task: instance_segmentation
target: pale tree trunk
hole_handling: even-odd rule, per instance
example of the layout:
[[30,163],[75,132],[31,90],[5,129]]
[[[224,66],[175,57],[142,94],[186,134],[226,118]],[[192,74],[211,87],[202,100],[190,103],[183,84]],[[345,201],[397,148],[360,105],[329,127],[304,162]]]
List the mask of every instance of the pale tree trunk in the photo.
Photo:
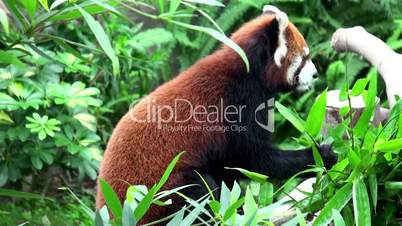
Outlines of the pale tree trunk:
[[396,102],[395,95],[402,97],[402,55],[395,52],[381,40],[375,36],[369,33],[361,26],[338,29],[334,34],[332,38],[332,47],[338,52],[352,52],[361,55],[371,63],[374,67],[375,66],[385,82],[387,95],[390,108],[394,106]]

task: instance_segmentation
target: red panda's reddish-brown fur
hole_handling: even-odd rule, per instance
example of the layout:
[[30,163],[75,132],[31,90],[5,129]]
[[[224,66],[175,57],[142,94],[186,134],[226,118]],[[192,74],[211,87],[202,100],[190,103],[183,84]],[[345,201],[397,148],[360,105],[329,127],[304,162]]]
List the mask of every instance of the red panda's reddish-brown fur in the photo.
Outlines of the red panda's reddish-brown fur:
[[[216,131],[188,131],[184,132],[170,131],[158,128],[156,123],[143,123],[135,122],[132,118],[145,119],[148,113],[147,104],[152,101],[159,106],[174,106],[175,99],[186,99],[194,105],[219,105],[222,97],[226,95],[227,88],[233,86],[237,76],[251,76],[246,73],[237,73],[245,70],[245,65],[239,56],[231,48],[223,47],[214,53],[202,59],[172,80],[162,85],[142,100],[123,117],[115,128],[107,146],[101,166],[99,177],[107,181],[117,193],[122,202],[125,198],[128,185],[122,180],[132,184],[145,185],[149,187],[158,182],[169,162],[181,151],[187,151],[176,166],[164,189],[180,186],[186,182],[186,174],[181,173],[201,167],[208,155],[207,151],[219,147],[222,151],[226,149],[228,142],[224,133]],[[301,52],[306,45],[302,36],[290,22],[286,32],[287,39],[293,41],[287,43],[289,53],[283,60],[283,67],[279,68],[272,62],[264,68],[266,76],[265,81],[279,86],[286,85],[285,71],[291,60],[292,55]],[[263,15],[240,27],[238,31],[233,34],[232,39],[242,47],[246,47],[256,34],[266,29],[275,18],[275,15]],[[147,222],[163,217],[172,209],[153,206],[141,222]],[[98,187],[96,203],[98,209],[106,203]],[[178,114],[185,114],[188,109],[186,106],[177,106]],[[191,124],[195,126],[199,123],[190,121],[183,125]],[[176,125],[173,121],[165,125]],[[229,153],[217,153],[224,155]]]

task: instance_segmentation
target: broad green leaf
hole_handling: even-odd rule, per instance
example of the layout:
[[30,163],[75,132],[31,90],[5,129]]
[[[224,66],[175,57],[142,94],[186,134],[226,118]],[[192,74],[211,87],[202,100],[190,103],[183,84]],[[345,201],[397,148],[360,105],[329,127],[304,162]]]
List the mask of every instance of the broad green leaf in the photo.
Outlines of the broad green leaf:
[[0,22],[5,33],[7,36],[9,33],[9,24],[7,15],[3,9],[0,9]]
[[134,218],[133,217],[133,211],[130,206],[130,204],[126,201],[125,201],[123,206],[122,221],[122,226],[131,226],[136,225],[136,222]]
[[353,183],[353,203],[355,219],[355,222],[357,226],[370,226],[371,224],[371,215],[369,199],[367,190],[364,182],[360,177],[356,179],[355,179]]
[[12,52],[0,50],[0,63],[9,64],[16,65],[14,66],[21,67],[25,67],[25,64],[20,61]]
[[335,180],[339,177],[342,176],[345,169],[349,164],[349,160],[346,158],[342,160],[335,164],[332,168],[328,173],[328,175],[333,179],[331,180]]
[[353,184],[351,183],[347,183],[335,193],[335,195],[329,200],[321,211],[320,213],[314,221],[313,226],[322,226],[326,225],[330,223],[332,219],[332,210],[334,209],[338,211],[341,211],[346,204],[348,203],[352,196],[352,190]]
[[156,187],[156,191],[154,192],[158,192],[166,182],[168,179],[176,164],[179,160],[181,157],[185,152],[183,152],[185,151],[181,152],[176,156],[174,158],[169,164],[164,173],[160,179]]
[[322,158],[316,146],[314,144],[312,147],[313,157],[315,162],[317,166],[322,167],[324,167],[324,163]]
[[99,211],[97,211],[95,215],[94,224],[96,226],[104,226],[104,220],[103,220],[101,215]]
[[375,145],[375,149],[384,152],[399,152],[400,149],[402,149],[402,138],[397,138],[384,142],[377,142]]
[[[82,15],[79,10],[75,7],[70,7],[66,9],[63,9],[63,12],[54,16],[50,18],[49,19],[50,22],[63,21],[71,20],[80,18],[83,16]],[[81,7],[87,12],[92,15],[98,14],[101,13],[106,12],[106,9],[102,6],[90,1],[86,1],[78,5]],[[103,1],[109,5],[114,7],[118,5],[118,1],[112,0]]]
[[324,92],[320,94],[311,108],[308,115],[306,122],[305,128],[306,132],[310,134],[312,137],[316,137],[319,133],[321,129],[323,123],[325,119],[326,109],[326,104],[327,90],[324,91]]
[[102,193],[103,196],[107,205],[107,206],[113,214],[115,218],[120,219],[121,219],[123,210],[119,199],[117,195],[109,184],[104,180],[100,178],[99,179],[99,183]]
[[[287,180],[283,185],[274,192],[274,196],[276,195],[283,190],[293,184],[294,179],[299,176],[303,174],[315,172],[313,173],[322,172],[323,172],[323,169],[321,168],[311,168],[299,172],[294,175]],[[292,188],[293,190],[296,186]]]
[[258,202],[259,206],[266,206],[272,204],[273,200],[273,184],[269,182],[266,182],[261,185],[260,190],[258,197]]
[[158,4],[159,8],[161,14],[163,14],[165,10],[164,9],[164,0],[158,0]]
[[349,87],[347,83],[345,83],[342,87],[340,92],[339,95],[339,99],[340,101],[344,101],[348,99],[348,97]]
[[301,132],[305,132],[306,122],[302,119],[300,118],[298,114],[276,101],[275,104],[276,107],[281,115],[291,123],[297,129]]
[[353,211],[351,205],[346,205],[342,211],[343,212],[341,212],[346,225],[349,226],[349,225],[352,226],[354,225],[354,218]]
[[179,6],[181,1],[182,0],[170,0],[169,11],[170,14],[174,14]]
[[202,9],[198,8],[192,4],[184,2],[181,2],[186,6],[198,11],[199,13],[211,22],[220,33],[224,34],[224,32],[221,27],[217,24],[215,20],[204,11]]
[[236,52],[241,58],[245,64],[247,72],[251,71],[250,70],[250,65],[246,54],[240,46],[239,46],[232,40],[223,34],[214,29],[193,25],[184,23],[177,21],[171,20],[170,22],[186,28],[206,33],[225,44],[226,45]]
[[373,207],[374,211],[376,211],[377,203],[378,192],[377,177],[375,168],[370,168],[368,174],[368,179],[370,191],[371,197],[373,203]]
[[372,74],[370,80],[368,91],[368,93],[365,99],[365,104],[366,106],[356,124],[353,129],[355,135],[360,138],[364,137],[366,131],[370,123],[371,117],[373,116],[375,109],[377,102],[376,104],[377,84],[377,76],[376,74]]
[[109,58],[112,62],[113,72],[114,75],[118,75],[120,72],[119,60],[116,55],[110,43],[110,40],[101,26],[91,15],[82,8],[80,6],[76,5],[77,8],[83,16],[85,20],[89,26],[92,32],[95,36],[99,44]]
[[202,212],[205,210],[205,206],[208,202],[210,200],[206,199],[205,200],[198,204],[197,202],[197,204],[193,210],[186,216],[180,224],[180,226],[185,226],[192,225],[193,223],[197,218],[200,214]]
[[185,210],[183,207],[180,211],[176,212],[174,217],[171,219],[167,225],[168,226],[176,226],[180,225],[180,222],[182,222],[184,217]]
[[224,214],[223,220],[226,222],[228,220],[235,215],[236,212],[238,208],[239,208],[243,205],[244,201],[244,197],[239,199],[238,200],[228,207]]
[[22,3],[28,14],[31,19],[31,20],[35,17],[35,13],[37,8],[37,0],[21,0],[23,1],[19,1]]
[[296,208],[296,212],[299,225],[300,226],[307,226],[306,220],[305,219],[302,213],[299,208]]
[[91,0],[91,1],[107,10],[116,14],[122,16],[122,15],[116,8],[111,5],[107,4],[107,2],[105,2],[98,0]]
[[239,168],[235,168],[225,167],[225,169],[236,170],[240,172],[244,175],[252,180],[262,183],[266,182],[268,178],[268,176],[254,172],[249,171],[245,169]]
[[152,187],[140,202],[134,212],[134,216],[136,221],[139,221],[145,214],[151,205],[153,200],[154,196],[159,189],[161,189],[168,179],[168,178],[173,170],[174,167],[184,152],[181,152],[172,160],[166,169],[159,182]]
[[60,5],[66,2],[68,2],[68,0],[56,0],[51,4],[50,9],[51,10],[52,10],[56,8]]
[[22,30],[26,27],[29,26],[25,23],[26,21],[17,6],[17,3],[19,3],[15,0],[4,0],[4,4],[5,2],[7,4],[7,8],[17,20],[18,21],[19,29]]
[[402,113],[399,117],[398,126],[398,133],[397,137],[400,138],[402,138]]
[[38,0],[39,2],[42,6],[42,7],[48,11],[49,11],[48,2],[47,0]]
[[73,116],[73,117],[78,120],[81,124],[87,128],[92,131],[96,131],[96,120],[94,116],[90,114],[86,113],[80,113]]
[[0,124],[6,124],[10,125],[15,123],[14,122],[10,116],[5,112],[4,111],[0,111]]
[[224,182],[222,180],[220,195],[220,204],[221,206],[220,211],[222,216],[224,212],[225,212],[230,205],[231,203],[231,196],[232,196],[231,192]]
[[[41,199],[46,198],[42,195],[28,192],[25,192],[9,189],[0,188],[0,196],[3,196],[15,198],[33,199]],[[46,199],[48,199],[47,197]]]
[[357,96],[361,94],[365,88],[369,81],[369,79],[365,78],[363,79],[358,79],[355,83],[350,94],[352,96]]
[[220,203],[219,202],[215,200],[211,200],[209,203],[209,205],[211,209],[215,215],[218,214],[219,214],[220,207]]
[[195,3],[208,5],[213,6],[215,6],[224,7],[224,6],[221,2],[214,0],[185,0],[183,1]]
[[138,48],[145,53],[147,52],[150,47],[160,46],[161,45],[169,43],[174,42],[174,37],[171,32],[167,31],[166,29],[158,28],[153,28],[145,30],[144,30],[130,38],[129,44],[137,48]]
[[251,191],[249,187],[247,187],[245,197],[245,202],[243,207],[244,211],[244,218],[242,226],[243,225],[256,225],[257,221],[256,215],[257,211],[258,210],[257,205],[254,199]]
[[342,216],[339,212],[339,211],[333,209],[332,211],[332,215],[334,216],[332,216],[334,220],[334,226],[345,226],[345,224],[344,220]]
[[389,181],[385,182],[385,189],[388,190],[401,190],[402,188],[402,182],[398,181]]
[[[43,162],[41,160],[38,156],[31,156],[31,162],[34,167],[39,170],[42,169],[43,165]],[[44,139],[42,139],[39,137],[42,141]],[[46,138],[46,135],[45,136]]]

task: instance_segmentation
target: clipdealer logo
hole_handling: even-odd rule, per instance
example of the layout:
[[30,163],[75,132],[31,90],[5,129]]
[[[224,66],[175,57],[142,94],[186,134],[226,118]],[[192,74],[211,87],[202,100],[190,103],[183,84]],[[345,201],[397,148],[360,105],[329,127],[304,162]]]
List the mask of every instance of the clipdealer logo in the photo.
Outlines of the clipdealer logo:
[[[261,103],[255,110],[255,112],[254,117],[257,124],[264,129],[272,133],[273,131],[274,133],[275,114],[275,109],[274,104],[275,102],[273,97],[265,102]],[[260,122],[257,117],[257,113],[265,109],[266,109],[267,109],[268,114],[268,118],[267,122]]]
[[[141,108],[141,115],[136,111],[130,111],[129,117],[135,122],[140,123],[156,123],[158,129],[165,129],[171,131],[192,131],[197,130],[218,131],[225,132],[229,131],[242,132],[247,130],[247,126],[242,124],[244,117],[250,117],[249,113],[245,112],[248,110],[246,105],[226,105],[222,97],[217,105],[194,105],[191,101],[184,99],[175,99],[173,105],[166,105],[160,104],[154,99],[145,98],[141,101],[145,102],[145,108]],[[274,132],[274,99],[272,98],[262,103],[254,110],[254,120],[260,127],[270,132]],[[263,111],[265,108],[268,113],[268,119],[266,122],[262,122],[257,116],[259,112]],[[134,102],[129,108],[135,107]]]

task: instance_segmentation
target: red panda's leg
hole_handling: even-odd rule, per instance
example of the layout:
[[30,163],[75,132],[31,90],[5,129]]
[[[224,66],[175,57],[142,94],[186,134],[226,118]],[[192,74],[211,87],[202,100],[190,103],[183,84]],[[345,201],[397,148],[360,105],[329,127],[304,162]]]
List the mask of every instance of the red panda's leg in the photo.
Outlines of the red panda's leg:
[[192,184],[196,185],[189,188],[185,191],[186,195],[194,200],[196,200],[204,196],[209,194],[209,190],[211,190],[215,198],[218,198],[219,192],[217,183],[213,177],[209,174],[198,172],[199,173],[198,175],[195,171],[194,173],[188,175],[187,180],[187,184]]
[[[292,151],[293,150],[286,151],[272,148],[271,147],[269,151],[265,150],[260,152],[256,155],[255,155],[253,160],[251,160],[254,164],[250,163],[252,170],[269,175],[270,177],[277,178],[287,178],[315,164],[311,148],[302,150]],[[322,158],[326,167],[329,168],[334,164],[335,164],[337,160],[336,155],[332,151],[330,145],[321,145],[319,150]]]

